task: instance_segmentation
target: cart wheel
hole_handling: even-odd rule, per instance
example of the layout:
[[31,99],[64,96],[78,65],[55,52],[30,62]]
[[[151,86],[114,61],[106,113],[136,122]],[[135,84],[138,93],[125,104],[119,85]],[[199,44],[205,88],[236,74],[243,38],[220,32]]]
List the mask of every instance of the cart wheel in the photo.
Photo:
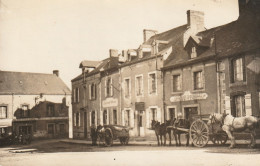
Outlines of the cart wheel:
[[105,131],[105,146],[111,146],[113,143],[113,137],[112,132],[108,127]]
[[226,133],[225,132],[221,132],[219,133],[213,134],[211,138],[211,140],[214,144],[219,145],[224,145],[227,141],[228,137]]
[[209,131],[208,127],[206,123],[199,119],[195,121],[191,124],[191,125],[189,133],[190,135],[190,137],[194,145],[194,146],[199,147],[203,147],[208,143],[209,137]]

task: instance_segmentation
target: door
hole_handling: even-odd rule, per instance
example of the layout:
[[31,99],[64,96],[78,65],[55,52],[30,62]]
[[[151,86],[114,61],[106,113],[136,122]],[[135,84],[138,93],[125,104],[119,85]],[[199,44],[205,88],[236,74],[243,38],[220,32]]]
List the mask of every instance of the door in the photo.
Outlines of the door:
[[137,118],[137,128],[138,136],[141,136],[141,129],[143,126],[143,111],[138,111]]
[[87,112],[84,112],[84,138],[87,138]]
[[54,124],[48,124],[48,134],[50,137],[54,137]]
[[193,118],[197,115],[198,115],[198,107],[185,107],[184,110],[184,118],[191,122],[192,122],[196,119]]

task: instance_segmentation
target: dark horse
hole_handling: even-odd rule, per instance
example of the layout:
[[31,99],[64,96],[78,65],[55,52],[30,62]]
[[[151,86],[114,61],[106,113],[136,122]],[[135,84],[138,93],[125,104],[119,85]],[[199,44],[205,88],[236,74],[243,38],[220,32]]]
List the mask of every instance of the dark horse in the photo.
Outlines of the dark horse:
[[[170,121],[166,121],[166,123],[164,123],[160,124],[160,122],[153,120],[152,121],[151,125],[153,130],[155,130],[155,133],[157,138],[158,146],[163,145],[167,145],[166,144],[166,135],[168,132],[170,140],[170,145],[171,143],[171,130],[166,128],[168,127],[166,126],[172,126],[174,121],[168,120]],[[162,139],[163,136],[164,138],[164,144],[163,144]],[[160,143],[161,140],[161,145]]]
[[173,134],[175,138],[176,144],[176,146],[181,146],[181,143],[180,138],[181,134],[185,134],[187,142],[186,141],[186,146],[190,145],[189,144],[189,132],[184,131],[176,129],[175,127],[186,129],[189,129],[190,127],[190,122],[186,119],[179,119],[175,120],[175,121],[173,125],[174,126],[173,130]]

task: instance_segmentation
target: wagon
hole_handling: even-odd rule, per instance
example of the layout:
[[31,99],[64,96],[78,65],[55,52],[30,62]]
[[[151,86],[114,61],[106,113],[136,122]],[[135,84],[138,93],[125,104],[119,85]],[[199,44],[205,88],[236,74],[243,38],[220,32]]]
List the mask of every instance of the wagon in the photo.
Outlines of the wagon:
[[103,142],[105,146],[112,146],[113,144],[113,140],[119,139],[121,144],[123,145],[127,145],[129,141],[129,128],[125,126],[117,125],[103,125],[105,126],[101,126],[97,131],[97,137],[98,145],[99,145]]
[[225,144],[228,138],[227,134],[224,132],[219,124],[211,124],[213,123],[208,124],[209,118],[210,115],[197,115],[195,116],[193,115],[190,121],[190,125],[191,124],[189,129],[178,127],[173,126],[169,126],[166,128],[187,132],[187,134],[189,134],[191,140],[194,146],[198,147],[202,147],[206,146],[209,140],[213,142],[213,144],[217,145],[221,145]]

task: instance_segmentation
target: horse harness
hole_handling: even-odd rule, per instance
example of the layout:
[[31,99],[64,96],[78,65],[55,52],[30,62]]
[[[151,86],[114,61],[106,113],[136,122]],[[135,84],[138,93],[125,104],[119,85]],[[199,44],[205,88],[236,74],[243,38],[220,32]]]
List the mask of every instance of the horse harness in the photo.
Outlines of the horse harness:
[[[220,128],[221,126],[221,129],[224,124],[224,120],[227,115],[223,116],[221,121],[220,122]],[[212,125],[214,123],[213,120],[213,118],[216,123],[216,119],[215,115],[212,115],[211,121]],[[234,121],[236,117],[233,117],[232,123],[231,127],[234,128],[233,125],[234,127],[233,123],[234,125]]]

